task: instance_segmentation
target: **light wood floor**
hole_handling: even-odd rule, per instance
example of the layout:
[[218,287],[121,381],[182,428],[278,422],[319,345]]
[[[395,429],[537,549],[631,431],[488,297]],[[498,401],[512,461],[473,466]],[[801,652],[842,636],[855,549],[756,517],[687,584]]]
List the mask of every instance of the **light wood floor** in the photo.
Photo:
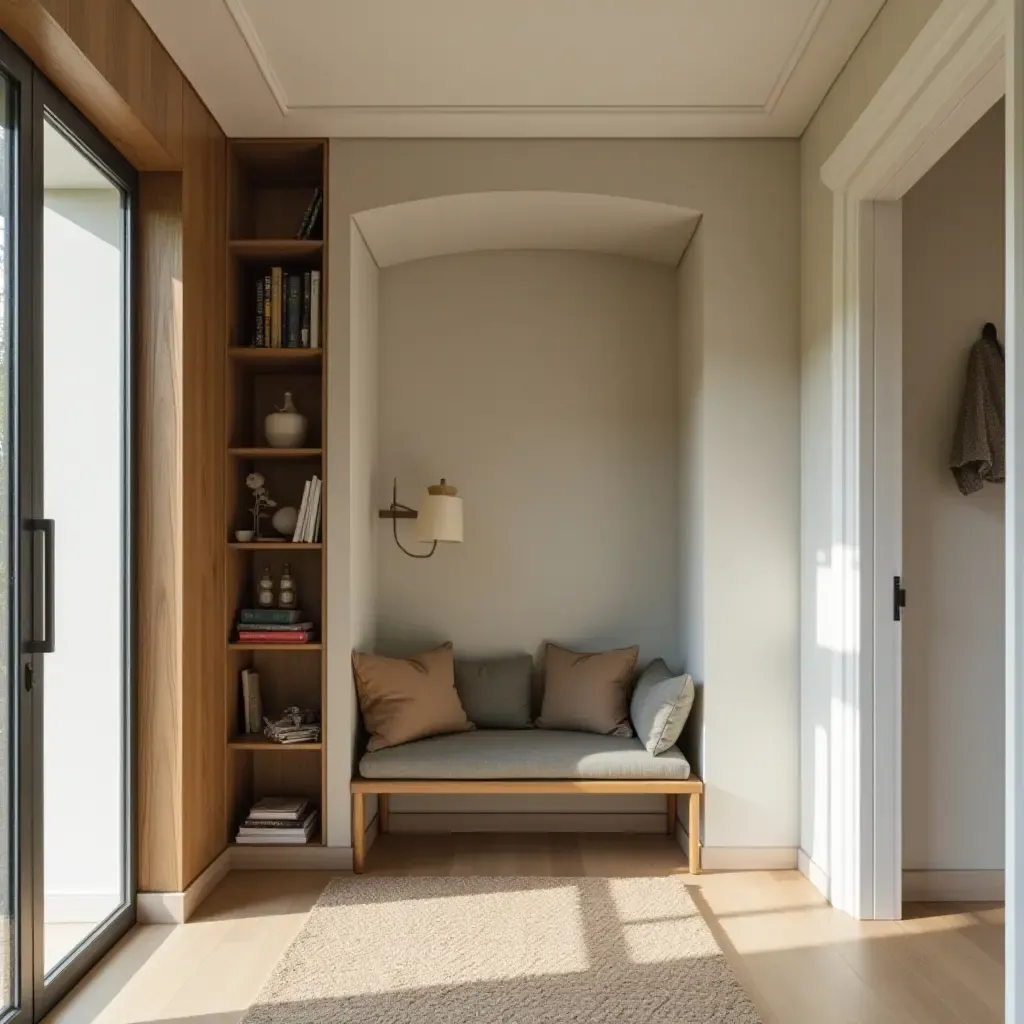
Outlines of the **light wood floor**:
[[[858,923],[829,908],[809,883],[795,871],[705,874],[692,880],[692,893],[767,1024],[992,1024],[1003,1020],[1003,911],[997,906],[920,905],[907,907],[907,919],[897,923]],[[185,926],[138,926],[49,1019],[67,1024],[96,1021],[111,1024],[228,1024],[238,1020],[303,922],[330,872],[243,872],[230,875]],[[371,850],[366,870],[384,874],[431,874],[607,876],[656,875],[685,871],[683,855],[667,837],[606,835],[475,836],[385,836]]]

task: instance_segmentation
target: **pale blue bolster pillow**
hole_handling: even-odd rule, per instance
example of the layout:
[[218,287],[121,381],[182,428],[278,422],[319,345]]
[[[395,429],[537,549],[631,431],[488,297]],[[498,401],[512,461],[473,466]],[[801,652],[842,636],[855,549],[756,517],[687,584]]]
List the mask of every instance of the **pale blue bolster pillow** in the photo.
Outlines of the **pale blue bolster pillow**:
[[688,674],[673,674],[662,659],[656,659],[647,666],[637,682],[630,704],[630,717],[637,736],[651,754],[657,755],[665,752],[676,743],[682,731],[694,702],[695,692],[693,680]]

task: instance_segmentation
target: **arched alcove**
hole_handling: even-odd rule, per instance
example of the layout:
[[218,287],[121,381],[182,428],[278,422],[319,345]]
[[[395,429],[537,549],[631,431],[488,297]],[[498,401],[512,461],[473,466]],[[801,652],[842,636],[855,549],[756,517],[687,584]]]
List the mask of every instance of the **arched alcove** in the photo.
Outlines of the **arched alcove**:
[[[540,666],[545,640],[588,650],[640,645],[642,663],[658,657],[683,667],[683,607],[701,603],[698,572],[689,543],[697,517],[679,501],[696,489],[689,448],[693,382],[699,383],[699,334],[691,314],[700,309],[700,259],[684,259],[702,216],[689,207],[604,194],[513,190],[441,195],[351,213],[350,217],[348,338],[350,493],[350,599],[354,646],[403,655],[450,640],[463,658],[528,652]],[[575,812],[596,828],[658,832],[664,830],[664,805],[657,797],[505,801],[402,797],[394,802],[394,827],[540,829],[557,827],[560,816]],[[444,474],[461,488],[467,512],[465,543],[440,548],[430,564],[412,563],[399,551],[376,517],[397,477],[401,499],[416,507],[427,484]],[[687,751],[699,767],[699,739]]]
[[699,212],[684,207],[617,196],[551,191],[495,191],[438,196],[363,211],[352,216],[379,269],[414,260],[475,251],[512,250],[557,250],[591,252],[625,256],[673,266],[678,264],[700,220]]

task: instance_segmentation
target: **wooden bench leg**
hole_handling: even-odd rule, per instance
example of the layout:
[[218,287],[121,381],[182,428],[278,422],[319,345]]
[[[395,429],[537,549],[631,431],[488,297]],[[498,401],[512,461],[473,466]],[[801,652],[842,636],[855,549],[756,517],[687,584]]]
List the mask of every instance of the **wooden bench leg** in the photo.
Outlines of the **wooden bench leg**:
[[694,793],[689,796],[688,852],[689,872],[694,875],[701,873],[700,815],[700,794]]
[[390,830],[390,811],[389,794],[382,793],[378,795],[378,822],[380,834],[387,834]]
[[678,795],[673,793],[667,795],[667,805],[666,828],[667,833],[670,837],[674,837],[678,810]]
[[351,824],[353,857],[353,871],[358,874],[363,872],[365,859],[365,802],[363,793],[353,792],[352,797],[352,820]]

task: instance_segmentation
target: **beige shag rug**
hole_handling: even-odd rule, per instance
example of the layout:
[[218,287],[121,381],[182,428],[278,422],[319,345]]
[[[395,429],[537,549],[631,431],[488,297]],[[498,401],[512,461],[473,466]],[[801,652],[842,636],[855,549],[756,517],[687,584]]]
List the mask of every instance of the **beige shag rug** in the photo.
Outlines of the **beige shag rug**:
[[298,937],[284,955],[242,1024],[414,1024],[614,1024],[760,1024],[760,1018],[679,878],[585,878],[391,877],[337,878],[327,886]]

